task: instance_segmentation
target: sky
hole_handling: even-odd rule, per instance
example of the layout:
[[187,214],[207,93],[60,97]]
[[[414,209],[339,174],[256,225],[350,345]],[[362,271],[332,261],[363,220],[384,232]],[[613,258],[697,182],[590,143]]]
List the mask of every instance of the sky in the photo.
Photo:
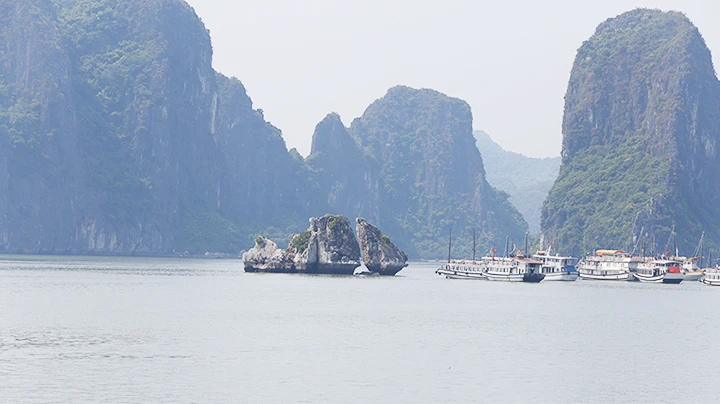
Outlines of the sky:
[[716,0],[663,0],[649,1],[607,0],[590,2],[575,0],[476,1],[374,0],[353,1],[309,0],[187,0],[204,22],[212,37],[215,69],[223,74],[236,77],[244,83],[255,107],[263,110],[266,119],[282,130],[288,149],[295,147],[303,156],[308,155],[315,126],[330,112],[338,112],[348,127],[369,105],[396,85],[433,89],[467,101],[473,112],[473,129],[486,131],[502,148],[534,157],[551,157],[560,155],[562,137],[561,128],[565,93],[576,51],[604,20],[638,7],[683,11],[694,23],[705,39],[717,67],[720,53],[720,2]]

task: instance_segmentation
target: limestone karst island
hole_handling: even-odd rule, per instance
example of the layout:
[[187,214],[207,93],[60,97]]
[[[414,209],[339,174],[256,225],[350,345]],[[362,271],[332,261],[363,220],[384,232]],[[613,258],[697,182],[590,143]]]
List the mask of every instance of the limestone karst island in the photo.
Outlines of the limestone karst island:
[[[572,257],[582,257],[600,249],[660,251],[657,240],[673,237],[687,256],[701,238],[706,258],[720,246],[720,156],[720,90],[710,53],[699,31],[682,12],[636,9],[603,22],[578,50],[566,92],[561,158],[533,159],[501,149],[487,133],[473,130],[473,112],[466,101],[429,89],[393,86],[348,123],[332,111],[316,125],[308,157],[287,149],[281,132],[253,104],[241,82],[212,69],[213,50],[208,30],[189,5],[180,0],[115,2],[84,0],[62,1],[38,0],[24,3],[2,2],[0,90],[0,252],[16,253],[187,256],[245,256],[248,270],[299,272],[350,271],[350,266],[364,263],[369,271],[381,274],[397,272],[409,260],[448,259],[448,231],[453,230],[452,257],[482,257],[510,242],[519,247],[528,233],[530,250],[547,249]],[[340,226],[342,234],[325,224],[328,212],[347,218],[366,218]]]

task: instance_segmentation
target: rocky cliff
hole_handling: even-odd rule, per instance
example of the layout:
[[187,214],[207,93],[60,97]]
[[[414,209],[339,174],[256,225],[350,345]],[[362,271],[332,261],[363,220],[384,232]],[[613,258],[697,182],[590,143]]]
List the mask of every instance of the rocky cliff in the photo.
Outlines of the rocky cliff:
[[265,121],[260,110],[255,110],[241,83],[218,74],[211,68],[212,49],[208,32],[191,7],[181,0],[36,0],[20,1],[0,0],[0,199],[0,251],[165,254],[187,251],[194,253],[209,251],[238,252],[258,233],[285,234],[289,230],[299,230],[318,193],[303,159],[296,153],[288,153],[279,131]]
[[472,115],[469,105],[463,101],[428,89],[420,90],[399,86],[390,89],[386,95],[369,106],[361,117],[352,122],[350,133],[363,150],[378,162],[380,171],[378,225],[411,255],[428,258],[444,257],[447,253],[447,232],[451,226],[459,238],[456,242],[458,256],[469,254],[472,244],[472,228],[479,230],[479,246],[488,250],[493,246],[502,246],[507,235],[519,240],[528,226],[508,200],[506,194],[490,186],[486,180],[483,162],[472,135]]
[[550,158],[533,158],[505,150],[501,146],[494,142],[490,136],[482,131],[474,131],[474,136],[478,147],[483,157],[483,161],[489,183],[510,195],[510,201],[524,217],[528,224],[530,232],[536,235],[540,233],[540,223],[542,206],[558,174],[561,161],[560,157]]
[[257,236],[255,246],[243,255],[244,264],[246,272],[273,272],[319,274],[352,275],[356,268],[360,266],[361,255],[357,239],[349,222],[344,216],[328,214],[322,217],[311,218],[309,229],[292,237],[288,248],[284,251],[279,249],[275,243],[262,236]]
[[246,272],[292,273],[297,272],[289,255],[283,250],[279,248],[275,242],[262,236],[258,236],[254,247],[243,254],[242,258],[244,262],[244,267]]
[[719,210],[720,182],[720,86],[712,64],[711,55],[696,27],[681,13],[638,9],[608,20],[600,25],[593,36],[580,47],[573,68],[567,92],[563,125],[562,167],[542,211],[542,230],[545,241],[554,241],[556,248],[566,253],[580,254],[599,248],[629,248],[644,228],[646,234],[665,240],[674,224],[681,247],[693,246],[704,229],[715,247],[720,241]]
[[353,274],[354,270],[360,266],[361,255],[358,242],[354,232],[347,218],[340,215],[328,215],[310,218],[310,227],[304,235],[300,234],[301,240],[307,239],[307,245],[304,249],[294,248],[298,241],[297,236],[292,239],[290,249],[297,251],[294,260],[299,270],[308,273]]
[[356,226],[360,247],[363,253],[363,262],[369,271],[383,275],[393,276],[408,265],[407,262],[408,256],[393,243],[388,236],[384,235],[378,228],[362,218],[356,218]]
[[312,140],[311,152],[306,161],[314,172],[314,176],[323,195],[327,198],[325,202],[329,210],[348,217],[364,216],[376,220],[379,216],[380,205],[379,192],[379,166],[373,157],[366,154],[349,134],[337,113],[331,113],[326,116],[316,127]]

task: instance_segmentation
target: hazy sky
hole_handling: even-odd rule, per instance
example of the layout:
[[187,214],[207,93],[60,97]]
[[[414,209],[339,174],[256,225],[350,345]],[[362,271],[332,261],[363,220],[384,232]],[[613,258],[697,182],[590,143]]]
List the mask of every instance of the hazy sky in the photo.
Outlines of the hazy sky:
[[264,110],[266,119],[282,130],[288,148],[297,147],[301,154],[308,155],[314,126],[330,111],[338,112],[347,127],[374,100],[383,96],[389,87],[400,84],[418,88],[431,88],[467,101],[472,108],[475,129],[484,129],[504,148],[531,156],[556,156],[560,154],[563,99],[576,51],[602,21],[637,7],[683,11],[700,30],[713,54],[716,67],[720,50],[720,3],[716,0],[674,0],[638,1],[622,0],[469,1],[377,0],[351,1],[312,0],[188,0],[210,30],[214,47],[214,66],[219,72],[239,78],[245,85],[256,107]]

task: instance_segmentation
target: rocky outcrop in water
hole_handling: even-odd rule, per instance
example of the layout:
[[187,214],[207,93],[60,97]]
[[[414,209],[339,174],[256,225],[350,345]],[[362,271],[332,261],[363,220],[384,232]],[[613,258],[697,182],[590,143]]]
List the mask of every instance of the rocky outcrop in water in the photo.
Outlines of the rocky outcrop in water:
[[322,217],[311,218],[309,229],[292,237],[287,250],[280,250],[275,243],[261,236],[257,237],[255,247],[243,255],[246,272],[274,272],[319,274],[352,275],[360,263],[361,254],[358,242],[347,218],[339,215],[326,215]]
[[286,251],[279,248],[275,242],[259,235],[256,239],[256,245],[242,256],[244,263],[245,272],[274,272],[281,273],[296,272],[294,268],[294,263],[289,259]]
[[391,276],[395,275],[407,265],[407,256],[403,251],[396,247],[394,243],[376,227],[362,218],[356,218],[358,238],[363,255],[363,262],[370,272]]
[[[357,239],[347,218],[339,215],[325,215],[324,217],[310,218],[310,228],[305,232],[292,238],[289,250],[294,250],[296,254],[294,260],[299,271],[307,273],[336,274],[353,274],[355,269],[360,266],[361,254]],[[303,243],[307,239],[306,246],[298,243]],[[295,248],[296,244],[300,248]]]

